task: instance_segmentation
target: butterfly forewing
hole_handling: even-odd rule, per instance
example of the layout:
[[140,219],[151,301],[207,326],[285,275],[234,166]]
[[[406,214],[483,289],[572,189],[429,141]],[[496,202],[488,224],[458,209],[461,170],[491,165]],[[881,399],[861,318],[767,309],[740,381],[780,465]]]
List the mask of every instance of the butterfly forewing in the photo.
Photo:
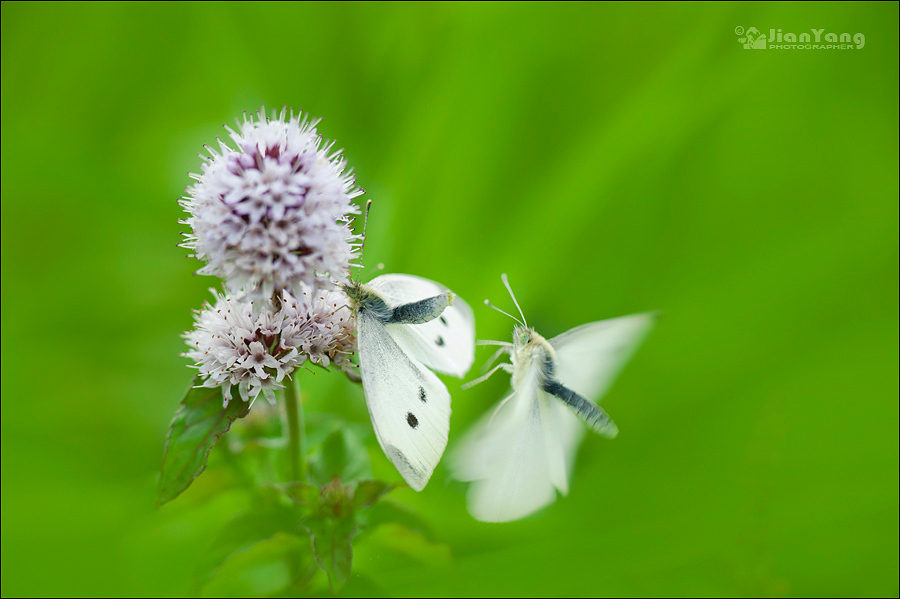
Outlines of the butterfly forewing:
[[447,444],[450,414],[450,396],[444,384],[418,360],[401,349],[380,321],[364,309],[360,309],[357,318],[361,373],[367,404],[379,444],[409,485],[417,491],[425,487]]

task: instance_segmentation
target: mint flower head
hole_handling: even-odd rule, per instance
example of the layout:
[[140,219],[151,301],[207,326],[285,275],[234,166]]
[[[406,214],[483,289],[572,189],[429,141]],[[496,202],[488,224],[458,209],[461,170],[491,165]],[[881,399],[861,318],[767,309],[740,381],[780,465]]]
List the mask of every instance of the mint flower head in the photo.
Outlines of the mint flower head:
[[242,401],[253,401],[261,391],[270,403],[275,404],[275,391],[283,388],[283,380],[308,361],[323,367],[334,366],[339,369],[347,368],[355,348],[354,326],[346,295],[342,291],[316,290],[302,284],[303,289],[297,298],[282,290],[276,301],[264,300],[265,308],[258,309],[250,303],[212,290],[216,301],[196,313],[196,328],[182,335],[190,349],[182,355],[193,360],[205,387],[222,387],[225,406],[232,398],[232,388],[236,386]]
[[200,174],[191,174],[195,182],[180,203],[189,215],[184,221],[191,229],[182,245],[193,250],[195,256],[206,263],[197,273],[224,278],[228,291],[238,299],[259,300],[271,298],[275,292],[286,291],[293,295],[301,294],[301,285],[318,288],[346,282],[359,244],[349,224],[360,209],[351,201],[365,192],[355,185],[355,179],[340,151],[332,151],[333,142],[324,142],[316,130],[317,120],[310,121],[304,114],[295,115],[283,109],[279,115],[265,116],[264,110],[238,123],[238,132],[226,127],[237,150],[219,140],[219,152],[207,146],[210,156],[204,156]]

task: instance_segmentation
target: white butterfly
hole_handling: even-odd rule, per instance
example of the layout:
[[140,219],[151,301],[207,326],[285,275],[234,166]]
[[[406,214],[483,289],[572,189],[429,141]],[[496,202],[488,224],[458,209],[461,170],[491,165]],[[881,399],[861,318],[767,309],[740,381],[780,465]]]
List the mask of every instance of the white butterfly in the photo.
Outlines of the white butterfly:
[[449,391],[437,376],[427,368],[462,378],[474,362],[474,320],[471,308],[442,285],[416,276],[386,273],[366,284],[354,283],[345,287],[356,317],[358,351],[362,382],[369,412],[379,444],[410,487],[419,492],[425,487],[447,444],[451,409]]
[[[590,399],[601,397],[654,322],[654,314],[636,314],[629,316],[586,324],[547,340],[526,325],[524,316],[514,330],[512,343],[483,341],[479,344],[501,346],[489,364],[505,353],[510,353],[512,363],[502,363],[464,387],[479,383],[501,368],[511,374],[512,392],[474,426],[453,453],[451,467],[455,479],[472,481],[467,496],[468,509],[476,519],[489,522],[504,522],[521,518],[555,501],[557,489],[565,496],[576,451],[584,433],[583,422],[593,431],[610,438],[617,436],[618,429],[606,413]],[[521,311],[504,273],[502,279],[521,315]]]

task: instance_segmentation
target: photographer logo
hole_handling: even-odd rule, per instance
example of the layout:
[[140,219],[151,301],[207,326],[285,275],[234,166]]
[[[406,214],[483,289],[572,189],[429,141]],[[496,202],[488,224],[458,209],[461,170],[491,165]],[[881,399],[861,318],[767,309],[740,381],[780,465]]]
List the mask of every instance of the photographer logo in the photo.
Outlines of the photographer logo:
[[865,35],[861,33],[854,34],[829,32],[825,33],[825,29],[814,29],[798,34],[791,32],[783,33],[781,29],[769,29],[768,34],[762,32],[753,26],[746,29],[742,26],[735,27],[735,33],[738,37],[738,42],[742,44],[744,49],[767,50],[859,50],[865,46]]

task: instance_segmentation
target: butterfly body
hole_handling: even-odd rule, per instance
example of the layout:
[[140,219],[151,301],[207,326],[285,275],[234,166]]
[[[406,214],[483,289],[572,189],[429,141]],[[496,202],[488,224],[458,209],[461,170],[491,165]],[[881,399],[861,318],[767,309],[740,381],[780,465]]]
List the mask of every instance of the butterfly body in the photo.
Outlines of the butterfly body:
[[514,328],[513,339],[513,346],[510,352],[510,364],[512,368],[508,369],[512,375],[511,384],[514,390],[521,388],[526,382],[526,378],[532,374],[538,377],[542,383],[552,376],[553,366],[556,359],[556,352],[547,340],[531,328],[518,325]]
[[450,413],[450,396],[444,384],[430,369],[457,376],[465,374],[474,359],[474,320],[469,306],[442,286],[432,281],[409,275],[390,274],[378,277],[368,284],[354,283],[344,287],[356,318],[361,378],[372,423],[382,449],[409,485],[420,491],[427,483],[447,444]]
[[355,304],[358,311],[364,311],[383,324],[422,324],[439,317],[443,310],[452,303],[453,295],[450,291],[445,291],[435,296],[391,307],[377,289],[370,285],[358,284],[345,286],[345,291]]

